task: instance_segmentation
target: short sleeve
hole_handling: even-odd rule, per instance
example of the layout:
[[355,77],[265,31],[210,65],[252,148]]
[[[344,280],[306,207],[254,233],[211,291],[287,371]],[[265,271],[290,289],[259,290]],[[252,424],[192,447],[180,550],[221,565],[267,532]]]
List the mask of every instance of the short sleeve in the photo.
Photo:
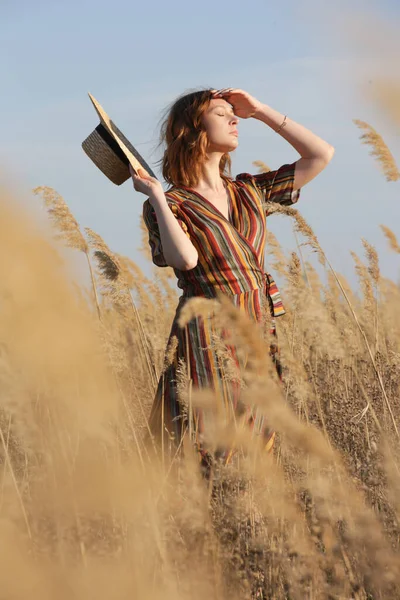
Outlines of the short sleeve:
[[[155,210],[148,199],[143,204],[143,218],[149,233],[149,244],[151,251],[152,261],[156,266],[163,267],[169,266],[166,261],[163,252],[160,234]],[[183,219],[178,206],[172,202],[168,202],[169,207],[174,215],[177,219],[181,227],[189,238],[190,240],[190,236],[187,225]]]
[[242,173],[236,176],[237,180],[249,183],[255,187],[261,194],[264,202],[275,202],[286,206],[294,204],[299,200],[300,194],[300,189],[293,190],[294,185],[296,162],[283,165],[279,169],[267,172],[251,175],[247,173]]

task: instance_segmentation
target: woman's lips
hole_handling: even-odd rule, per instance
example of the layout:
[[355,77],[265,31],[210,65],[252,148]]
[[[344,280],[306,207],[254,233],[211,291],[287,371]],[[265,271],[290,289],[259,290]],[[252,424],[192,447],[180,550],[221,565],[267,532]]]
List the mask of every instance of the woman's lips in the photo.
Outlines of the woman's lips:
[[233,135],[238,136],[238,132],[236,131],[230,133]]

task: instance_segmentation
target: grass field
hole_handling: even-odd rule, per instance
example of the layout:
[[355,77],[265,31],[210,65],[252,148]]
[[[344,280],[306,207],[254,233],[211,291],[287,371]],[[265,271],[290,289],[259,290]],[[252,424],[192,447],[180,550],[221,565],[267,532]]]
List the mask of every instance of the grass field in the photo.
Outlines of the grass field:
[[[364,256],[352,255],[360,287],[354,290],[333,268],[314,232],[294,208],[283,209],[293,224],[299,251],[287,255],[270,232],[268,236],[268,262],[284,283],[281,289],[287,314],[277,320],[285,385],[279,385],[254,323],[222,301],[221,324],[230,326],[235,342],[251,358],[241,374],[244,398],[261,406],[278,434],[273,456],[259,454],[246,431],[227,431],[216,417],[214,439],[223,442],[233,436],[244,452],[237,462],[215,474],[214,486],[208,487],[201,478],[189,444],[185,461],[171,464],[151,456],[144,440],[156,383],[168,359],[163,354],[178,299],[172,268],[154,269],[154,278],[146,278],[134,261],[115,254],[93,230],[81,230],[64,200],[54,190],[42,187],[34,191],[48,211],[58,242],[48,238],[6,188],[0,191],[0,381],[1,397],[0,430],[1,461],[0,492],[0,591],[3,598],[50,600],[55,598],[184,600],[268,598],[275,599],[396,599],[400,597],[400,475],[399,471],[400,359],[400,283],[381,277],[376,250],[364,239]],[[356,120],[389,182],[398,181],[399,173],[393,157],[380,136],[367,124]],[[60,244],[67,244],[87,259],[90,287],[78,285]],[[183,364],[179,386],[182,402],[212,406],[212,392],[192,389]],[[207,301],[195,298],[187,307],[186,318],[207,311]],[[383,224],[382,233],[388,239],[388,252],[400,253],[400,246],[393,231]],[[143,252],[150,259],[146,230],[142,222]],[[306,245],[314,250],[314,265],[303,257]],[[239,376],[227,369],[227,378]]]

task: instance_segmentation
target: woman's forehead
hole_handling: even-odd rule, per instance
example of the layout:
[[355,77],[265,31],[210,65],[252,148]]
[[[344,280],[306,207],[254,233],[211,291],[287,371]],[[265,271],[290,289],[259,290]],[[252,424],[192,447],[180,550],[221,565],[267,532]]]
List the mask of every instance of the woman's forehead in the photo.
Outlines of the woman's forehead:
[[230,104],[225,100],[221,98],[217,98],[215,99],[211,99],[209,107],[209,110],[213,110],[214,108],[218,106],[222,106],[227,109],[232,109],[232,105]]

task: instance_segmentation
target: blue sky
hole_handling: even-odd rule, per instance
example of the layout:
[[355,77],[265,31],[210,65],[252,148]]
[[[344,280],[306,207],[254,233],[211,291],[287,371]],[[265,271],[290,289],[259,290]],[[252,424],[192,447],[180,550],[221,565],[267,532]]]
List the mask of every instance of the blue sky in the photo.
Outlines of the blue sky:
[[[98,231],[114,251],[131,256],[149,274],[151,269],[137,249],[140,242],[139,220],[145,196],[135,192],[129,181],[119,188],[108,181],[85,155],[80,144],[99,122],[86,93],[90,91],[153,167],[161,154],[157,150],[159,121],[164,108],[180,93],[202,86],[239,87],[308,128],[335,146],[336,154],[328,168],[304,188],[298,208],[312,226],[333,266],[354,282],[350,249],[362,254],[361,236],[378,247],[383,275],[399,280],[399,256],[390,253],[378,224],[388,224],[400,238],[400,182],[387,183],[359,139],[359,132],[352,122],[353,117],[367,121],[379,131],[400,163],[399,133],[380,107],[375,106],[367,91],[377,75],[386,72],[392,78],[398,65],[400,45],[387,34],[383,45],[371,24],[399,25],[400,10],[396,0],[383,0],[379,6],[370,5],[371,18],[360,20],[359,6],[365,11],[367,3],[352,2],[353,15],[338,1],[332,9],[307,0],[300,6],[298,2],[218,2],[206,0],[199,4],[178,1],[146,3],[121,0],[110,2],[87,0],[63,2],[0,1],[1,131],[0,168],[17,184],[31,206],[38,202],[29,191],[38,184],[54,187],[65,199],[81,225]],[[249,119],[239,121],[240,147],[232,154],[233,172],[257,172],[251,161],[262,160],[274,169],[299,157],[292,147],[261,122]],[[287,250],[296,249],[290,220],[272,216],[267,223]]]

